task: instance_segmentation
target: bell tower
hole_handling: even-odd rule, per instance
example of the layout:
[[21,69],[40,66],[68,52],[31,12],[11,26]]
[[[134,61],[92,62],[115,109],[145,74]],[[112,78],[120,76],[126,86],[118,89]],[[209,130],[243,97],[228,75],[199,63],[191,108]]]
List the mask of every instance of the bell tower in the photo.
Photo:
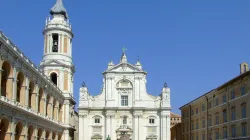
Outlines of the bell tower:
[[73,77],[75,70],[72,60],[72,41],[73,35],[67,12],[63,4],[62,0],[57,0],[55,5],[51,8],[50,13],[51,15],[47,18],[46,19],[46,24],[43,32],[44,38],[44,53],[42,61],[40,64],[40,68],[44,71],[45,75],[47,75],[58,88],[62,90],[64,95],[73,97]]

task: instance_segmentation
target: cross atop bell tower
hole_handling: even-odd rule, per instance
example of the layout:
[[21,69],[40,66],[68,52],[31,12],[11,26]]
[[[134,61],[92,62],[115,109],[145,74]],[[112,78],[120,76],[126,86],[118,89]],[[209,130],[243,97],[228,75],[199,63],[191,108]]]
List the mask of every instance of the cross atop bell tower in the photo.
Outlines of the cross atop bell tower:
[[44,38],[44,53],[42,61],[40,64],[40,68],[44,71],[45,75],[47,75],[58,88],[62,90],[65,95],[67,94],[73,96],[73,77],[75,70],[74,65],[72,59],[72,42],[73,34],[66,8],[64,7],[63,2],[62,0],[56,0],[56,2],[54,6],[50,9],[50,16],[46,18],[46,22],[45,27],[43,32]]

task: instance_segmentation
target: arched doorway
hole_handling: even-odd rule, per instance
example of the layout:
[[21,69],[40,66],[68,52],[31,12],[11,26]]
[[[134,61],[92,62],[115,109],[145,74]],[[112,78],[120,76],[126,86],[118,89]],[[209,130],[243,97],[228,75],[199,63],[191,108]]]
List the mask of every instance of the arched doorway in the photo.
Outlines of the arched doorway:
[[29,126],[28,131],[28,140],[33,140],[33,134],[34,130],[32,126]]
[[57,86],[57,74],[53,72],[53,73],[50,74],[50,78],[53,83]]
[[18,122],[15,129],[15,140],[20,140],[22,134],[23,128],[23,126],[21,122]]
[[8,119],[4,118],[1,120],[0,127],[0,140],[4,140],[7,139],[6,132],[8,132],[9,126],[10,125]]
[[24,100],[25,98],[24,82],[24,76],[22,72],[19,72],[17,78],[17,84],[16,82],[17,86],[16,97],[16,101],[22,104],[26,103],[25,102]]
[[11,86],[12,82],[11,80],[10,82],[10,79],[11,67],[9,63],[8,62],[4,62],[2,66],[1,85],[1,96],[2,96],[6,97],[8,93],[9,95],[9,99],[11,99],[12,93],[11,94],[12,90],[12,84]]

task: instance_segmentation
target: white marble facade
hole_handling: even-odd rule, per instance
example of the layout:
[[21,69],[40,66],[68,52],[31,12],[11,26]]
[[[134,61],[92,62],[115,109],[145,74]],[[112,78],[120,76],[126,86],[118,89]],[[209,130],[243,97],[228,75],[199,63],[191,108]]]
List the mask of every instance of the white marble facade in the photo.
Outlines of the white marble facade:
[[158,96],[154,96],[147,93],[146,86],[147,81],[146,78],[147,73],[143,71],[142,66],[138,60],[135,65],[128,63],[125,52],[123,52],[120,63],[115,65],[112,61],[108,65],[108,69],[103,74],[103,87],[101,93],[96,96],[91,96],[85,84],[84,83],[80,89],[79,108],[79,139],[84,140],[106,140],[109,136],[111,140],[148,140],[146,139],[155,140],[170,140],[170,112],[171,108],[170,101],[170,88],[165,84],[160,95]]

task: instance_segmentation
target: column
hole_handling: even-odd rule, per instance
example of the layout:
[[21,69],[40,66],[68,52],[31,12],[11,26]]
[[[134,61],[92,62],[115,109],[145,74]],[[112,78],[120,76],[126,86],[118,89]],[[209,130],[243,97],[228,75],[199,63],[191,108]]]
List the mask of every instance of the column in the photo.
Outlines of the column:
[[37,140],[37,134],[38,136],[37,132],[38,133],[37,127],[34,126],[34,130],[32,138],[32,140]]
[[26,123],[23,127],[24,130],[21,131],[25,132],[20,135],[23,135],[23,140],[28,140],[28,126],[27,121]]
[[11,125],[11,129],[10,127],[11,131],[11,140],[15,140],[15,131],[16,123],[16,119],[14,118],[13,117],[11,123],[10,121]]
[[13,66],[13,74],[12,85],[13,83],[12,92],[12,100],[15,101],[16,101],[16,96],[17,86],[16,81],[17,83],[17,77],[16,72],[17,74],[16,69],[16,68],[17,67]]
[[50,116],[49,114],[50,118],[53,118],[54,105],[53,100],[54,102],[54,97],[52,95],[50,98],[49,105],[48,105],[50,108]]
[[53,43],[53,39],[51,34],[49,34],[49,42],[48,40],[49,46],[48,44],[49,51],[47,52],[51,53],[52,51]]
[[64,90],[64,73],[63,69],[59,69],[60,73],[59,78],[60,82],[56,83],[58,84],[58,88],[62,90],[63,92]]
[[28,107],[29,107],[29,101],[30,103],[29,98],[29,80],[27,74],[25,77],[25,83],[26,81],[25,85],[26,83],[25,92],[25,96],[26,94],[25,101],[25,106]]

